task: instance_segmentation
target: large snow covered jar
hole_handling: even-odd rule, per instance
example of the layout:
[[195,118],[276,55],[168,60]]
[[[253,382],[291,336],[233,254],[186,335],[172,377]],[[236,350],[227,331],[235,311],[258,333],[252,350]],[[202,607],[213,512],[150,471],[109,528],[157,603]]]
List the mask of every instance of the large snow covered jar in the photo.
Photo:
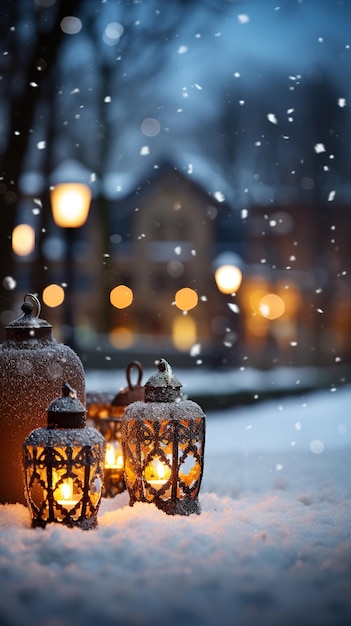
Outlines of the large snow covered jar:
[[[22,461],[22,445],[27,433],[36,428],[46,426],[46,410],[53,397],[57,396],[57,389],[62,380],[70,380],[76,390],[79,399],[85,406],[85,375],[83,366],[79,358],[71,348],[56,341],[52,334],[52,326],[46,321],[39,318],[40,310],[40,303],[36,297],[27,293],[22,306],[22,315],[5,327],[5,340],[0,347],[0,503],[26,503],[23,484]],[[36,305],[36,316],[32,313]]]

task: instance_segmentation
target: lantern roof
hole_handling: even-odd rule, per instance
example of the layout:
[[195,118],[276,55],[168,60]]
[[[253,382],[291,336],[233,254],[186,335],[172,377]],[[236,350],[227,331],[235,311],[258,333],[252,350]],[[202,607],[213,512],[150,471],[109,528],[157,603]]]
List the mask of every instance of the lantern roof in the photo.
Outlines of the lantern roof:
[[68,383],[64,383],[62,387],[62,396],[55,399],[49,406],[47,410],[48,416],[48,428],[84,428],[86,419],[85,418],[86,409],[77,397],[76,391]]
[[180,389],[182,385],[174,375],[170,364],[162,357],[157,364],[159,371],[149,377],[145,384],[145,401],[148,402],[158,401],[165,402],[171,402],[181,397]]
[[52,326],[45,320],[38,317],[39,313],[36,316],[31,313],[33,313],[34,305],[33,303],[25,300],[21,307],[22,315],[18,318],[9,323],[6,328],[36,328],[41,327],[52,328]]

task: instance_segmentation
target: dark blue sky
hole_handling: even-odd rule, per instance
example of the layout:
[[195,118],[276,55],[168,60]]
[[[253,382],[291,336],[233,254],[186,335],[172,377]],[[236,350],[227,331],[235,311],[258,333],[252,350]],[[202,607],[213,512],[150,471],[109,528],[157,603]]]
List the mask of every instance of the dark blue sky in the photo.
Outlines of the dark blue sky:
[[[274,188],[282,184],[282,170],[295,172],[302,161],[313,160],[317,143],[324,146],[324,158],[334,159],[332,152],[338,150],[339,160],[345,159],[348,149],[351,60],[351,3],[345,0],[260,0],[188,2],[181,6],[174,2],[165,4],[152,1],[124,2],[87,0],[76,17],[81,21],[80,28],[65,36],[59,64],[54,78],[55,102],[49,111],[44,105],[38,108],[26,168],[39,171],[48,157],[56,165],[67,162],[72,173],[72,160],[78,161],[86,170],[88,179],[95,181],[94,186],[109,197],[121,197],[131,190],[136,181],[167,157],[179,167],[205,184],[212,193],[233,194],[244,203],[249,187],[252,198],[267,201]],[[326,104],[319,99],[323,82],[329,90],[329,110],[313,134],[311,127],[317,117],[315,100],[321,110]],[[23,1],[22,30],[28,46],[31,41],[30,7]],[[47,142],[47,125],[54,119],[54,145]],[[326,183],[326,195],[332,186],[345,184],[341,175]],[[333,145],[326,140],[323,124],[333,135]],[[274,176],[266,172],[270,159],[274,159]],[[36,5],[51,4],[44,0],[35,0]],[[173,24],[177,25],[167,33],[166,27]]]

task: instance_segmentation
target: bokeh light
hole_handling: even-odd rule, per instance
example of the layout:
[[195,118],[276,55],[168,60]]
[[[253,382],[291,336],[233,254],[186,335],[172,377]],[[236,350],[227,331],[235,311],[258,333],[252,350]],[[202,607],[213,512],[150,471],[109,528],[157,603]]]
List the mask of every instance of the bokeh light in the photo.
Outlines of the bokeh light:
[[90,207],[92,193],[90,187],[82,183],[61,183],[50,189],[53,218],[57,226],[64,228],[76,228],[80,227],[86,222]]
[[59,306],[62,304],[65,298],[65,294],[64,290],[60,285],[54,284],[50,284],[43,290],[42,297],[44,303],[48,306],[52,308]]
[[285,306],[284,302],[282,298],[276,294],[272,293],[268,293],[261,299],[259,309],[262,316],[270,320],[276,319],[283,315],[285,310]]
[[129,327],[123,326],[112,328],[109,334],[109,340],[112,346],[117,349],[127,349],[132,346],[134,342],[135,336],[133,332]]
[[225,294],[229,294],[237,292],[241,284],[242,280],[242,273],[240,269],[236,266],[227,264],[228,265],[223,265],[217,268],[215,272],[215,280],[218,288],[221,292]]
[[122,309],[126,308],[132,304],[133,298],[133,292],[128,286],[124,285],[117,285],[110,293],[110,302],[115,308]]
[[197,335],[196,326],[195,320],[189,315],[185,316],[183,315],[179,315],[173,320],[172,329],[172,338],[174,346],[180,351],[188,351],[193,346],[197,339]]
[[198,296],[196,292],[190,288],[186,287],[177,291],[175,295],[175,304],[179,309],[184,311],[188,311],[192,309],[197,306],[198,302]]
[[19,224],[13,229],[12,236],[12,248],[14,253],[18,256],[27,256],[33,252],[35,244],[35,231],[30,225],[26,224]]

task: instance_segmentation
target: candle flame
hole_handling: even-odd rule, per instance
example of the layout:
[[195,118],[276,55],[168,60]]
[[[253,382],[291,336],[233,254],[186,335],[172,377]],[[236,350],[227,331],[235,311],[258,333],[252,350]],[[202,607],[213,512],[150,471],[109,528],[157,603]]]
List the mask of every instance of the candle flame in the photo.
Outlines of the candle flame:
[[72,492],[73,492],[72,485],[67,481],[65,481],[61,486],[61,491],[62,499],[65,500],[71,500],[73,495]]
[[112,443],[107,443],[106,447],[105,460],[105,467],[109,468],[114,468],[123,469],[123,457],[122,453],[121,448],[118,442],[110,442]]

